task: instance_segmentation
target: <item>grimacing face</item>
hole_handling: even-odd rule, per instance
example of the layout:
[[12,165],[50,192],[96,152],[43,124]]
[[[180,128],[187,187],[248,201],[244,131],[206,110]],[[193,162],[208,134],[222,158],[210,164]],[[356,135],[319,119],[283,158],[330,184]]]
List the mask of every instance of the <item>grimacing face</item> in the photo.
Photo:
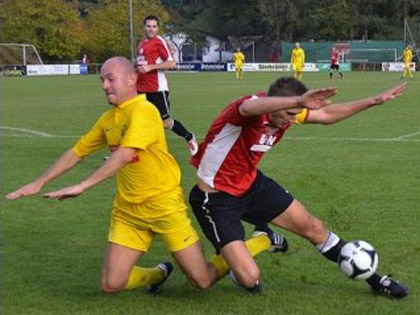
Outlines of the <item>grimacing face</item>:
[[302,112],[302,108],[292,108],[294,109],[281,110],[271,113],[268,114],[269,122],[273,125],[277,127],[281,127],[283,124],[288,123],[294,123],[296,120],[296,115],[297,115]]
[[155,37],[158,33],[159,29],[158,22],[155,20],[147,20],[144,27],[146,35],[149,38]]
[[127,73],[123,67],[118,66],[118,64],[114,62],[109,63],[105,63],[104,67],[102,68],[100,77],[102,82],[102,87],[106,95],[109,104],[115,106],[119,105],[131,97],[131,90],[135,79],[132,78],[133,74]]

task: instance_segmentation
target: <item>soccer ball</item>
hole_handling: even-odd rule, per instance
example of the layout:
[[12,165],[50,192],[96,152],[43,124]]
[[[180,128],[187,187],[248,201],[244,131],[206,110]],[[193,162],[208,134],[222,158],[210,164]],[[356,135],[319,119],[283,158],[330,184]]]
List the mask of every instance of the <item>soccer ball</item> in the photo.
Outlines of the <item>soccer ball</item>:
[[340,252],[338,260],[339,267],[342,272],[347,276],[355,280],[363,280],[368,278],[376,271],[378,264],[378,256],[373,246],[368,243],[364,241],[358,240],[360,241],[353,241],[349,242],[343,246]]

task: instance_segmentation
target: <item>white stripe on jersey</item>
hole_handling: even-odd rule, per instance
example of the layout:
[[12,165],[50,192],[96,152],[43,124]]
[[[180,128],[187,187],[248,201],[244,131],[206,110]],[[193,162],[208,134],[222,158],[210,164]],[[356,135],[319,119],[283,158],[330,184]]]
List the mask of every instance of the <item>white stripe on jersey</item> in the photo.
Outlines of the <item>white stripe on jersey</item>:
[[167,61],[172,61],[174,60],[172,54],[172,53],[168,45],[167,46],[167,41],[163,38],[161,36],[157,36],[157,40],[158,39],[160,40],[167,51],[168,53],[168,57]]
[[214,188],[214,181],[216,174],[220,168],[224,161],[227,156],[239,137],[242,131],[242,127],[226,123],[222,130],[217,134],[211,143],[207,146],[204,154],[200,162],[197,174],[199,178],[203,180],[207,184],[213,188]]
[[[164,70],[160,70],[158,71],[157,72],[157,77],[158,91],[169,91],[169,85]],[[168,54],[168,57],[166,61],[172,61],[174,60],[172,56],[171,50],[169,48],[165,39],[160,36],[155,37],[162,42],[162,44],[166,50]],[[156,64],[159,64],[163,62],[163,61],[159,56],[156,61]]]

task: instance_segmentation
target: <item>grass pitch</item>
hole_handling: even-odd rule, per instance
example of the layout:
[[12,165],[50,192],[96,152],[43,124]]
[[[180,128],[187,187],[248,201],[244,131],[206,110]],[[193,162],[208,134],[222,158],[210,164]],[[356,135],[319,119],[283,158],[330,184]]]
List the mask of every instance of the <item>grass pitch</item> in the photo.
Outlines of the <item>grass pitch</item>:
[[[330,126],[297,126],[290,129],[284,140],[263,159],[260,168],[288,189],[315,215],[321,218],[334,231],[347,240],[362,239],[371,242],[379,252],[379,273],[390,273],[411,287],[412,293],[407,299],[400,301],[374,296],[364,282],[347,280],[338,270],[337,266],[325,260],[309,243],[285,231],[291,246],[287,254],[261,254],[257,259],[261,268],[264,296],[251,296],[237,288],[226,278],[206,292],[197,291],[188,284],[179,269],[175,270],[159,297],[150,296],[140,289],[115,295],[102,295],[99,288],[100,271],[105,247],[112,199],[115,192],[114,183],[110,180],[94,188],[78,198],[61,202],[34,197],[25,198],[12,202],[5,200],[5,194],[28,182],[37,176],[65,150],[73,145],[79,136],[86,132],[101,113],[108,108],[97,75],[82,76],[29,78],[3,78],[1,117],[1,309],[4,314],[297,314],[418,314],[420,303],[418,284],[420,280],[418,262],[420,255],[419,208],[420,194],[420,100],[419,75],[410,82],[404,97],[360,114],[346,121]],[[230,101],[242,95],[265,89],[280,73],[245,73],[245,79],[239,83],[230,73],[201,73],[197,74],[170,74],[172,115],[181,121],[201,139],[218,111]],[[339,102],[372,95],[401,82],[398,73],[360,72],[347,74],[344,80],[329,80],[326,73],[304,73],[304,82],[311,88],[337,84],[340,91],[333,101]],[[183,172],[183,187],[187,195],[195,180],[195,172],[188,164],[188,154],[185,142],[169,132],[167,141]],[[44,189],[48,191],[75,183],[94,171],[101,163],[106,151],[100,151],[73,170]],[[151,250],[139,263],[143,266],[151,266],[170,257],[160,239],[156,239]],[[202,236],[206,254],[210,257],[214,251]]]

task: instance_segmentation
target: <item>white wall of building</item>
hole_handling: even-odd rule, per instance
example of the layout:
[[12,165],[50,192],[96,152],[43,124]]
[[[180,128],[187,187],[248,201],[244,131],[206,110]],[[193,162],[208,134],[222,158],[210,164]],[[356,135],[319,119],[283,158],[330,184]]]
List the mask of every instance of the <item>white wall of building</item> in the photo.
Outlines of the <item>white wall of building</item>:
[[[207,41],[209,46],[203,49],[203,53],[202,60],[204,63],[208,63],[229,62],[232,60],[232,52],[222,52],[221,55],[221,60],[219,60],[220,54],[216,49],[220,46],[220,41],[218,38],[211,36],[207,36]],[[187,42],[187,38],[186,34],[182,33],[176,33],[178,34],[166,35],[163,36],[168,40],[170,46],[173,51],[174,57],[176,62],[178,63],[183,61],[182,50],[182,46]]]

